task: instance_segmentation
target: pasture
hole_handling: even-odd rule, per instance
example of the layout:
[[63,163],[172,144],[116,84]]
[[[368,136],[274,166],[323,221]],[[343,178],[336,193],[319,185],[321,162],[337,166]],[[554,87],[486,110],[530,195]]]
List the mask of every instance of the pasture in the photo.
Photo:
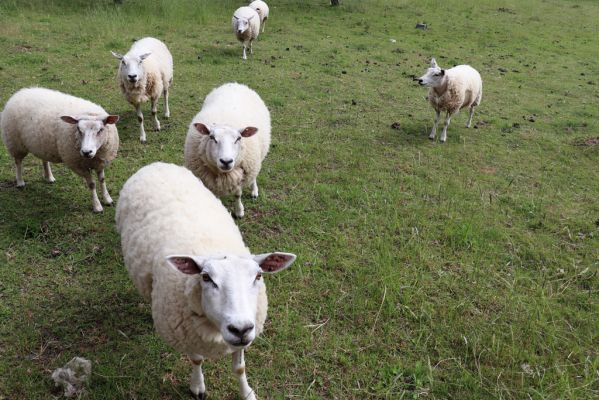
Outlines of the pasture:
[[[237,222],[252,252],[279,250],[297,253],[298,259],[290,269],[266,279],[270,308],[265,331],[246,353],[248,380],[260,399],[586,399],[599,397],[599,45],[599,2],[580,0],[468,0],[464,1],[344,0],[339,7],[330,7],[327,0],[270,0],[271,17],[247,61],[241,59],[242,49],[231,31],[230,18],[242,0],[125,0],[121,6],[110,0],[1,0],[0,5],[0,105],[21,87],[43,86],[86,98],[121,116],[118,126],[121,143],[118,157],[106,170],[107,185],[115,201],[125,180],[142,166],[158,160],[182,164],[186,129],[210,89],[235,80],[257,90],[271,111],[273,143],[258,180],[262,193],[255,202],[245,195],[246,216]],[[58,398],[50,373],[77,355],[93,361],[93,376],[85,399],[187,399],[191,362],[167,346],[154,332],[149,305],[138,295],[124,268],[112,206],[94,215],[83,180],[60,164],[54,165],[55,185],[43,182],[41,162],[30,155],[24,160],[25,189],[16,189],[12,158],[0,147],[0,400]],[[134,108],[123,99],[116,81],[117,62],[109,51],[126,52],[134,40],[150,35],[165,41],[173,55],[175,74],[170,96],[171,120],[161,119],[163,131],[153,133],[148,103],[144,106],[148,143],[141,146]],[[442,67],[469,63],[483,75],[484,93],[470,129],[466,129],[467,110],[453,118],[445,145],[427,139],[435,114],[425,99],[426,91],[411,80],[425,72],[433,55]],[[228,358],[204,364],[207,392],[210,399],[237,399],[237,389]],[[415,29],[416,22],[427,22],[427,30]]]

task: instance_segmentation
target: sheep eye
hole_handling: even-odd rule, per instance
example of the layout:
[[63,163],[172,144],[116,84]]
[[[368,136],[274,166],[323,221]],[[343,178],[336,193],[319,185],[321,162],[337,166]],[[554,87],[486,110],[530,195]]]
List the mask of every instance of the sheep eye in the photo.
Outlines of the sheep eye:
[[235,142],[236,143],[238,143],[241,139],[241,137],[238,137]]
[[205,282],[210,283],[216,288],[218,287],[211,278],[208,274],[204,273],[205,274],[201,274],[202,280]]
[[262,273],[258,273],[256,276],[255,280],[257,281],[261,280],[262,276]]
[[214,136],[210,136],[210,139],[214,141],[214,143],[218,143],[215,137]]
[[99,135],[103,132],[104,128],[103,128],[99,129],[99,131],[97,133],[97,135]]

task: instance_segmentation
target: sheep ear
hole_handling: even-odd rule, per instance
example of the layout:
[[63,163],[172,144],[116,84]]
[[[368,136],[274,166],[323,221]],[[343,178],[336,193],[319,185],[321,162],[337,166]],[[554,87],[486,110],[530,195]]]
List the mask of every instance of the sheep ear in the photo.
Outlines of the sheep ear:
[[252,127],[247,127],[241,131],[240,132],[241,136],[246,137],[246,138],[249,137],[253,136],[258,130],[258,128]]
[[198,132],[204,135],[210,135],[210,131],[209,128],[205,125],[201,123],[194,123],[194,126]]
[[145,60],[148,57],[153,53],[149,52],[147,53],[145,53],[139,56],[140,60],[141,61]]
[[290,253],[275,252],[271,253],[268,253],[253,255],[253,259],[258,263],[263,272],[268,273],[275,273],[287,268],[295,261],[297,255]]
[[437,68],[438,66],[438,65],[435,58],[432,58],[431,61],[431,68]]
[[198,257],[194,257],[181,255],[174,255],[172,256],[168,256],[166,259],[170,266],[180,272],[190,275],[197,274],[201,273],[202,269],[200,265]]
[[238,17],[234,15],[233,17],[235,20],[239,20],[239,17]]
[[124,56],[121,54],[111,51],[112,55],[116,58],[120,60],[122,60]]
[[75,118],[71,116],[60,116],[61,120],[70,124],[77,124],[78,122],[79,121]]
[[119,118],[119,116],[117,115],[110,115],[103,120],[104,125],[112,124],[116,124],[118,122]]

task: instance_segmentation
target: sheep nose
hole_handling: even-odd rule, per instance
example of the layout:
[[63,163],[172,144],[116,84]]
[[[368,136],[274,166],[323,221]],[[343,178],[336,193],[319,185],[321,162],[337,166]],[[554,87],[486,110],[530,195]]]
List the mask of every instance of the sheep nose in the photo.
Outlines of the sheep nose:
[[230,165],[233,161],[233,159],[223,160],[225,159],[219,159],[219,160],[224,167],[229,167]]
[[255,328],[253,324],[249,324],[241,327],[237,327],[233,325],[228,325],[227,328],[229,332],[240,339],[243,339],[245,335],[251,331],[251,330]]
[[92,152],[91,150],[82,150],[82,154],[87,158],[91,158]]
[[137,76],[136,74],[132,74],[128,75],[129,80],[133,81],[134,80],[138,77]]

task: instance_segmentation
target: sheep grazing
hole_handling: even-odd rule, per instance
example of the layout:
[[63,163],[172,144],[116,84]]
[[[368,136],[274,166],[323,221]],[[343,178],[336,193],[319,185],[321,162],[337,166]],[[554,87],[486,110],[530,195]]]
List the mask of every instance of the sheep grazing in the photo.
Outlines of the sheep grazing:
[[268,19],[269,15],[269,8],[266,2],[259,0],[255,0],[255,1],[250,2],[249,7],[253,9],[258,13],[262,27],[262,33],[264,33],[266,21]]
[[470,127],[474,112],[474,107],[480,104],[482,96],[482,80],[480,75],[475,69],[468,65],[459,65],[447,70],[441,69],[437,64],[436,60],[432,57],[431,66],[423,76],[415,79],[420,85],[429,87],[428,100],[436,112],[436,116],[432,130],[429,136],[431,140],[435,139],[438,122],[442,111],[446,111],[446,117],[444,127],[440,139],[443,144],[446,140],[447,136],[447,130],[452,116],[458,112],[463,108],[470,107],[470,115],[466,127]]
[[170,116],[168,100],[169,92],[173,77],[173,59],[168,49],[164,43],[154,38],[146,37],[135,42],[126,55],[112,52],[113,56],[120,60],[118,72],[118,77],[121,89],[128,102],[135,107],[140,127],[140,143],[146,143],[146,135],[144,127],[144,118],[141,109],[141,104],[149,100],[151,101],[151,110],[156,130],[160,131],[161,127],[157,115],[157,103],[160,96],[164,93],[165,111],[164,115],[167,120]]
[[105,167],[116,157],[119,145],[118,133],[115,124],[120,118],[115,115],[110,115],[101,107],[89,101],[49,89],[39,88],[26,88],[17,92],[8,100],[2,113],[0,125],[3,140],[9,152],[15,161],[17,187],[24,187],[25,183],[22,177],[22,161],[28,153],[32,153],[43,161],[43,174],[46,180],[51,183],[55,182],[51,169],[50,162],[58,163],[62,162],[77,174],[84,178],[92,195],[93,211],[98,212],[103,211],[96,190],[96,186],[90,171],[95,170],[102,189],[104,202],[108,205],[112,204],[112,200],[106,187],[104,171]]
[[171,164],[158,162],[142,168],[129,179],[121,190],[116,212],[117,228],[121,236],[122,252],[129,275],[142,296],[151,302],[154,325],[160,336],[178,351],[187,354],[193,363],[190,387],[195,399],[204,399],[206,393],[201,363],[206,359],[232,354],[233,370],[238,380],[242,399],[256,399],[255,395],[247,382],[244,360],[244,351],[262,331],[267,313],[267,296],[262,274],[278,272],[292,264],[297,256],[287,253],[273,253],[252,255],[244,243],[239,230],[222,203],[187,169]]
[[258,198],[258,187],[256,179],[260,171],[262,162],[268,153],[271,139],[271,129],[270,114],[265,104],[256,92],[244,85],[236,83],[227,83],[211,91],[205,100],[201,110],[193,119],[189,127],[184,148],[185,165],[218,197],[233,194],[237,197],[233,215],[240,218],[244,215],[244,207],[241,201],[242,189],[248,185],[251,189],[251,197]]
[[253,8],[245,6],[237,9],[232,18],[232,24],[233,30],[237,38],[243,45],[243,59],[247,60],[246,49],[249,45],[250,53],[253,54],[252,42],[258,37],[260,29],[260,16]]

